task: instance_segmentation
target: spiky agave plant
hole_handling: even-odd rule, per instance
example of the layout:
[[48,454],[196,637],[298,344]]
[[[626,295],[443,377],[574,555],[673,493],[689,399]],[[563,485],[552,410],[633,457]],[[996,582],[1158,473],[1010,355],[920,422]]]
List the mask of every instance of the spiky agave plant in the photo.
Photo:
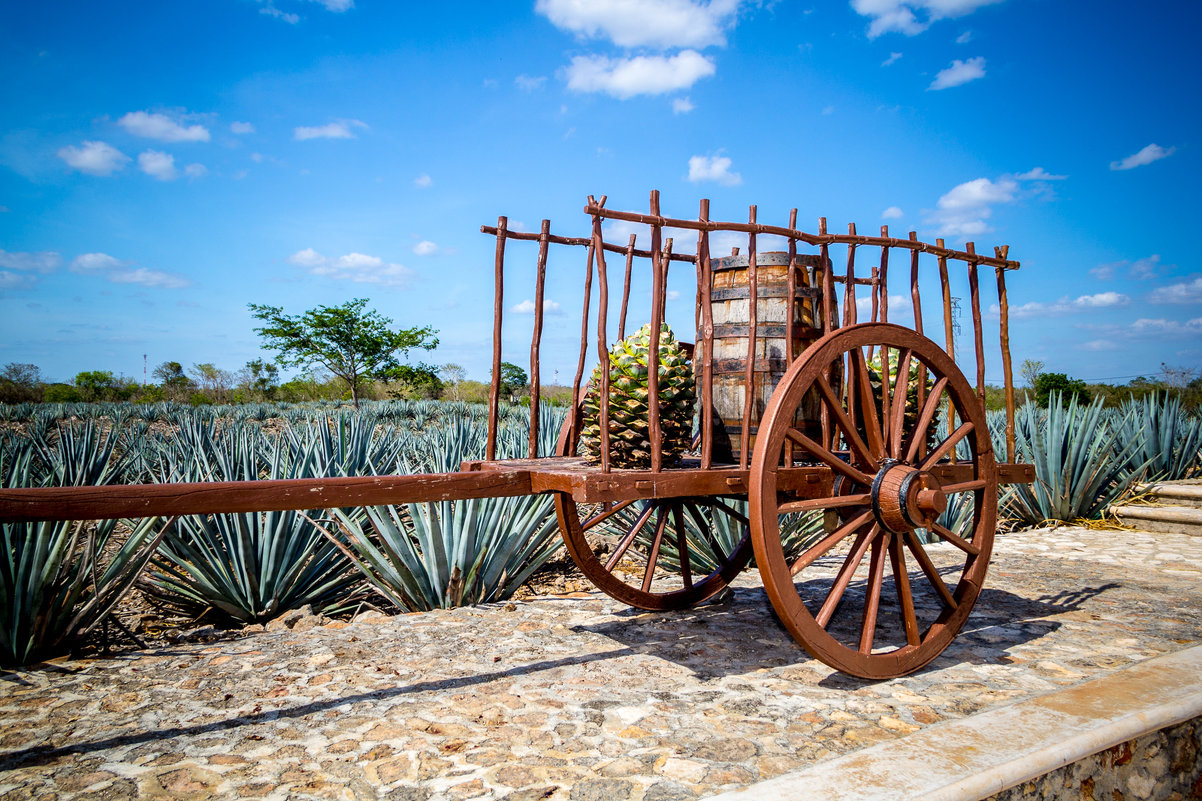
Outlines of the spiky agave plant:
[[1034,484],[1012,484],[1005,498],[1004,514],[1023,523],[1034,525],[1050,520],[1069,520],[1100,517],[1104,509],[1142,474],[1149,461],[1136,458],[1143,446],[1142,436],[1124,441],[1115,433],[1134,428],[1120,417],[1117,422],[1107,422],[1100,397],[1090,404],[1080,404],[1074,396],[1066,403],[1060,393],[1052,393],[1046,411],[1031,403],[1024,404],[1016,413],[1017,460],[1034,464],[1036,476]]
[[[651,450],[649,415],[649,367],[651,348],[651,325],[647,324],[614,346],[609,355],[609,446],[611,462],[615,467],[644,468],[650,466]],[[661,446],[665,462],[671,462],[686,451],[691,441],[695,399],[695,381],[692,367],[685,353],[667,325],[663,323],[659,342],[658,403],[662,436]],[[583,425],[580,439],[584,455],[592,461],[600,461],[601,443],[600,407],[601,365],[597,365],[591,378],[583,405]]]
[[[162,537],[157,518],[145,518],[137,522],[106,520],[93,524],[77,521],[0,524],[0,544],[5,558],[0,559],[0,663],[8,665],[27,664],[65,652],[77,644],[105,619],[141,574]],[[91,479],[96,484],[107,484],[121,477],[113,465],[111,448],[90,425],[81,430],[71,433],[71,443],[58,448],[42,448],[28,441],[6,440],[0,454],[0,481],[6,487],[54,486]],[[47,462],[37,468],[38,455]]]
[[[335,610],[353,591],[360,578],[336,547],[326,539],[311,519],[320,513],[315,510],[237,513],[185,516],[170,527],[152,566],[141,583],[143,591],[167,607],[195,615],[213,608],[218,618],[245,623],[265,622],[288,610],[310,605],[316,610]],[[281,479],[320,477],[328,463],[312,441],[293,450],[290,443],[268,439],[257,426],[233,424],[217,433],[208,423],[189,430],[174,443],[179,450],[164,460],[164,480],[178,481]]]
[[[369,507],[364,510],[332,510],[335,524],[348,544],[344,544],[332,525],[325,529],[326,537],[358,566],[376,592],[400,608],[415,611],[502,600],[509,596],[539,567],[559,549],[560,543],[550,497],[531,495]],[[486,427],[460,418],[415,436],[411,449],[400,461],[401,472],[444,472],[484,453]],[[525,455],[529,429],[504,429],[498,439],[498,453],[503,457]],[[549,448],[556,430],[555,419],[543,419],[543,446]]]

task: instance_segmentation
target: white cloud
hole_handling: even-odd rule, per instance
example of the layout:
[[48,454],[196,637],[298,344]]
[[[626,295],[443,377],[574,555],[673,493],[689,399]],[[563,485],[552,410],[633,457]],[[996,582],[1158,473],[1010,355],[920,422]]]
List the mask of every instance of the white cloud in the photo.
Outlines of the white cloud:
[[546,83],[546,76],[532,76],[521,74],[514,78],[515,85],[523,91],[532,92],[541,88]]
[[986,221],[992,214],[992,205],[1013,202],[1019,185],[1013,180],[1004,177],[995,182],[985,178],[980,178],[960,184],[941,197],[937,203],[937,210],[928,215],[929,222],[937,225],[941,234],[968,236],[980,234],[990,230]]
[[37,279],[34,275],[13,273],[6,270],[0,270],[0,291],[22,289],[30,287],[37,283]]
[[136,284],[152,288],[176,289],[185,287],[190,285],[190,281],[182,276],[161,271],[144,268],[134,268],[125,270],[117,270],[109,273],[106,277],[111,282],[122,284]]
[[898,32],[908,36],[914,36],[924,31],[935,21],[968,15],[981,7],[1003,1],[999,0],[851,0],[852,8],[861,15],[871,18],[868,30],[868,38],[875,38],[887,32]]
[[1127,272],[1128,276],[1134,279],[1143,280],[1153,278],[1162,271],[1161,258],[1157,253],[1140,259],[1133,262],[1126,260],[1101,264],[1089,271],[1091,275],[1101,280],[1112,280],[1121,271]]
[[417,255],[423,256],[433,254],[439,249],[435,242],[424,240],[416,244],[413,248],[413,252]]
[[427,174],[422,174],[413,180],[414,185],[419,188],[429,188],[433,183],[432,177]]
[[740,4],[739,0],[711,0],[705,3],[688,0],[537,0],[535,10],[546,17],[557,27],[583,37],[608,39],[618,46],[630,48],[645,47],[657,48],[722,46],[726,44],[725,29],[732,22]]
[[277,8],[269,1],[268,4],[260,9],[260,13],[266,15],[282,20],[293,25],[299,23],[300,18],[298,14],[283,11]]
[[891,52],[889,57],[882,62],[881,66],[889,66],[897,62],[901,58],[903,57],[903,53],[899,52]]
[[339,139],[356,138],[351,127],[368,128],[366,124],[358,120],[341,120],[322,126],[302,126],[294,128],[294,140],[301,141],[319,138]]
[[688,113],[694,110],[695,106],[687,96],[682,98],[677,98],[672,101],[673,114],[679,114]]
[[384,286],[403,286],[408,284],[413,274],[412,270],[400,264],[386,262],[379,257],[353,252],[334,259],[327,258],[312,248],[308,248],[297,252],[288,258],[288,262],[305,269],[311,274],[360,283],[378,284]]
[[899,219],[904,217],[904,212],[899,206],[890,206],[882,212],[881,217],[884,219]]
[[936,91],[961,85],[985,77],[985,59],[980,56],[963,61],[958,59],[954,60],[951,65],[938,73],[928,89]]
[[184,169],[184,174],[190,178],[197,178],[202,177],[207,174],[208,170],[203,164],[197,163],[188,164]]
[[834,113],[836,107],[829,105],[822,109],[821,114],[825,116],[828,116]]
[[706,181],[713,181],[728,186],[739,185],[742,181],[741,174],[729,171],[732,163],[731,158],[721,155],[711,156],[692,156],[689,160],[689,168],[688,181],[696,183]]
[[132,135],[169,142],[206,142],[210,140],[210,134],[207,128],[198,124],[185,126],[163,114],[139,111],[126,113],[117,123]]
[[[524,315],[535,313],[535,302],[530,299],[526,299],[521,302],[513,306],[510,310],[512,313]],[[544,314],[552,315],[559,314],[561,310],[560,304],[554,300],[544,299],[543,306]]]
[[1170,335],[1174,336],[1202,334],[1202,316],[1181,322],[1160,318],[1142,318],[1134,322],[1131,326],[1132,332],[1137,335]]
[[112,256],[99,252],[80,254],[70,264],[70,271],[78,273],[85,273],[120,268],[124,263]]
[[62,259],[59,253],[50,251],[38,252],[10,252],[0,249],[0,268],[40,273],[50,273],[57,269],[62,263]]
[[1149,296],[1149,301],[1156,303],[1167,303],[1171,304],[1186,303],[1202,303],[1202,276],[1198,276],[1191,279],[1156,289]]
[[1071,300],[1066,296],[1053,303],[1031,302],[1010,309],[1010,316],[1016,318],[1027,318],[1057,315],[1126,306],[1130,304],[1130,298],[1123,294],[1111,291],[1089,295],[1083,295]]
[[123,168],[131,159],[115,148],[102,141],[83,141],[80,147],[71,146],[63,147],[56,154],[70,166],[88,174],[105,176]]
[[966,44],[972,41],[973,37],[972,31],[968,30],[962,33],[956,38],[955,42],[958,44]]
[[1163,148],[1156,144],[1150,144],[1137,152],[1117,162],[1111,162],[1110,170],[1127,170],[1152,163],[1170,156],[1176,151],[1176,147]]
[[174,164],[174,157],[170,154],[152,150],[148,150],[138,155],[139,168],[145,173],[161,181],[167,181],[174,180],[177,176]]
[[1058,181],[1067,179],[1068,175],[1056,175],[1047,173],[1043,168],[1037,166],[1031,170],[1014,176],[1017,180],[1044,181]]
[[712,76],[715,72],[714,61],[693,50],[685,50],[673,56],[642,56],[614,59],[603,56],[575,56],[565,71],[569,90],[585,92],[604,92],[621,100],[641,94],[660,94],[687,89],[702,78]]
[[248,134],[255,133],[255,128],[253,124],[248,122],[241,122],[235,121],[230,124],[230,131],[235,134]]
[[354,0],[312,0],[312,2],[317,2],[331,12],[340,13],[344,12],[354,7]]

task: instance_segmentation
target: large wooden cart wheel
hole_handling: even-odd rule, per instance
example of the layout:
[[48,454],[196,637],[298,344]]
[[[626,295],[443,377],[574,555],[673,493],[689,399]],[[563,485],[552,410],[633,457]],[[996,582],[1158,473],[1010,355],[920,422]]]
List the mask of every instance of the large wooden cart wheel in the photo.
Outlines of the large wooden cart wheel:
[[[693,497],[627,500],[597,504],[578,504],[568,493],[556,493],[554,500],[559,527],[569,554],[583,573],[603,592],[631,606],[652,611],[683,609],[698,604],[726,588],[748,563],[752,554],[747,513],[740,498]],[[557,448],[557,456],[569,455],[566,421]]]
[[[997,471],[983,406],[953,361],[937,344],[902,326],[869,323],[836,330],[811,345],[785,374],[767,405],[752,460],[750,481],[751,539],[765,589],[781,621],[810,654],[840,671],[871,680],[901,676],[926,665],[943,651],[963,625],[981,590],[991,551],[996,519]],[[777,476],[786,463],[827,465],[835,473],[834,489],[823,498],[797,498],[777,490]],[[790,560],[782,550],[780,517],[798,511],[825,512],[828,534]],[[819,442],[796,427],[795,416],[805,397],[820,397],[824,431]],[[970,520],[954,532],[939,521],[949,502],[972,502]],[[946,463],[964,443],[969,453],[954,470],[962,474],[948,480]],[[947,425],[949,407],[954,410],[950,435],[936,436]],[[894,377],[879,366],[889,361],[897,365]],[[830,375],[848,377],[832,385]]]

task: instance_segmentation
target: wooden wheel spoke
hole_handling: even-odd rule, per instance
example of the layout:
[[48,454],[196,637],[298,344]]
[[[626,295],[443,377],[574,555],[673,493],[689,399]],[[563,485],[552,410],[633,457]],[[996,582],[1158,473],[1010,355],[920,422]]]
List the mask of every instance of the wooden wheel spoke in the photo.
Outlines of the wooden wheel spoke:
[[883,582],[885,559],[885,552],[890,543],[891,533],[887,531],[873,541],[868,582],[865,589],[865,598],[859,647],[860,653],[865,654],[871,653],[874,640]]
[[586,531],[607,520],[616,514],[632,505],[638,499],[634,499],[621,502],[610,508],[588,519],[581,524],[582,531]]
[[871,496],[867,493],[779,503],[777,508],[779,513],[786,513],[799,512],[868,505],[871,501]]
[[872,512],[868,511],[837,529],[812,546],[794,561],[790,568],[791,575],[795,575],[823,556],[849,535],[867,523],[872,519]]
[[872,478],[836,456],[795,428],[790,428],[785,431],[785,435],[806,449],[812,456],[861,485],[868,486],[872,484]]
[[968,554],[975,556],[981,553],[980,547],[962,538],[945,527],[937,523],[931,523],[929,529],[941,538]]
[[946,495],[978,490],[986,488],[988,482],[982,479],[946,485],[942,486],[942,492]]
[[825,377],[820,375],[815,382],[824,401],[824,408],[828,409],[833,416],[837,426],[842,432],[852,450],[857,454],[864,464],[870,465],[875,463],[867,445],[859,434],[854,424],[842,407],[841,402]]
[[[859,396],[860,407],[863,411],[863,424],[870,452],[875,456],[874,463],[884,456],[884,445],[881,426],[876,406],[876,400],[873,395],[867,364],[862,350],[857,347],[852,349],[852,359],[857,377],[856,383]],[[883,379],[882,386],[886,383]]]
[[943,602],[949,609],[954,610],[958,608],[958,604],[939,574],[937,569],[913,532],[909,532],[904,535],[906,544],[911,551],[926,577]]
[[934,385],[924,402],[914,429],[910,434],[911,438],[903,461],[910,464],[914,463],[927,438],[926,434],[932,422],[940,404],[940,399],[949,379],[941,377]]
[[902,350],[898,360],[898,372],[892,395],[892,405],[889,410],[888,454],[893,458],[898,458],[901,452],[905,420],[905,412],[908,400],[909,390],[909,373],[912,356],[912,350],[908,348]]
[[681,574],[685,589],[691,589],[693,585],[691,570],[689,550],[687,542],[686,529],[682,512],[682,504],[678,503],[672,506],[672,512],[677,534],[677,544]]
[[642,592],[649,592],[654,576],[654,570],[658,562],[662,543],[666,528],[668,516],[666,507],[660,507],[653,542],[649,552],[642,585]]
[[605,565],[606,572],[612,572],[625,554],[636,538],[638,533],[656,509],[654,503],[648,503],[636,519]]
[[927,470],[955,448],[961,440],[974,430],[974,424],[970,422],[964,422],[950,435],[941,442],[935,449],[930,452],[920,464],[919,469]]
[[901,537],[895,537],[890,542],[889,551],[896,590],[907,642],[911,646],[916,646],[920,644],[920,633],[911,590]]
[[841,566],[831,590],[815,618],[820,627],[825,628],[829,623],[833,614],[869,547],[872,543],[878,530],[878,526],[874,524],[867,530],[862,529],[853,547]]

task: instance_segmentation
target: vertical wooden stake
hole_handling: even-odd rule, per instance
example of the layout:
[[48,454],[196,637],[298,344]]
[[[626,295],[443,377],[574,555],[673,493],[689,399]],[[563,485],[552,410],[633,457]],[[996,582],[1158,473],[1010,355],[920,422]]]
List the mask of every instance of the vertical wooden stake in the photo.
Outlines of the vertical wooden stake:
[[[1006,409],[1006,443],[1007,451],[1006,462],[1015,463],[1015,396],[1013,382],[1008,323],[1008,300],[1005,282],[1005,268],[999,264],[995,269],[999,300],[1001,352],[1005,387]],[[1008,256],[1008,247],[994,249],[998,259],[1004,259]]]
[[660,212],[658,190],[652,190],[650,198],[650,215],[656,219],[652,222],[651,239],[652,271],[653,275],[651,322],[651,338],[648,362],[648,391],[649,427],[651,442],[651,472],[661,472],[663,460],[659,402],[659,380],[658,376],[659,360],[660,330],[662,323],[661,300],[665,294],[661,264],[662,260],[661,247],[662,227],[659,220]]
[[[983,331],[978,280],[978,261],[969,261],[969,273],[970,299],[973,319],[977,381],[977,393],[983,407],[985,401],[985,376]],[[975,244],[969,241],[966,245],[967,252],[975,255]]]
[[496,459],[496,446],[499,422],[500,381],[503,298],[503,270],[507,220],[506,216],[499,216],[497,227],[497,240],[495,256],[495,289],[493,343],[493,367],[490,391],[489,414],[489,428],[486,449],[486,459],[491,461]]
[[544,318],[544,303],[546,268],[550,231],[550,220],[544,219],[541,224],[536,279],[534,332],[532,338],[530,361],[531,365],[531,414],[528,455],[530,459],[538,457],[539,425],[539,408],[541,389],[540,366],[540,349]]
[[[789,259],[786,278],[785,327],[785,369],[791,366],[794,356],[795,317],[798,311],[796,300],[797,240],[791,235],[788,240],[788,251]],[[786,437],[783,452],[783,466],[791,466],[793,462],[793,442]],[[797,208],[790,210],[788,227],[791,233],[796,231]],[[766,359],[770,355],[766,353]]]
[[[743,418],[740,437],[740,451],[739,464],[741,469],[745,469],[749,464],[750,434],[753,418],[753,408],[756,391],[754,382],[758,316],[757,240],[754,229],[748,236],[749,327],[747,357],[744,374],[745,381]],[[753,204],[749,209],[749,223],[754,226],[757,221],[757,207]]]
[[631,285],[632,266],[637,235],[632,233],[629,238],[625,254],[626,259],[619,325],[618,336],[618,341],[625,340],[626,319]]
[[[883,245],[881,253],[881,257],[878,278],[878,290],[880,298],[880,322],[888,322],[888,283],[887,276],[888,270],[889,248]],[[889,238],[888,225],[883,225],[881,228],[881,238]]]
[[[923,331],[923,324],[918,280],[919,274],[919,253],[918,249],[911,249],[911,293],[915,332],[921,335]],[[918,373],[918,389],[917,408],[922,409],[925,402],[927,390],[927,369],[925,364],[920,361]],[[908,236],[911,241],[917,241],[917,232],[911,231]],[[925,442],[919,448],[919,454],[925,454]]]
[[[856,244],[849,244],[845,288],[844,326],[856,325],[857,319],[855,281],[855,272],[854,268]],[[851,222],[848,226],[848,232],[850,236],[856,236],[856,226]]]
[[[592,247],[595,253],[598,279],[598,296],[599,304],[597,328],[597,344],[600,369],[599,396],[600,440],[601,473],[610,473],[609,421],[609,405],[610,369],[606,328],[608,309],[608,288],[604,244],[602,233],[602,222],[600,214],[595,213],[593,219],[593,238]],[[601,199],[601,206],[605,203],[605,198]]]
[[[698,262],[701,269],[703,287],[701,332],[702,358],[701,468],[707,469],[713,466],[713,337],[714,333],[712,307],[712,269],[708,227],[703,227],[700,232],[697,253]],[[699,220],[704,223],[709,221],[710,201],[703,198],[700,202]],[[695,371],[698,360],[694,358]]]
[[572,404],[569,414],[569,443],[568,454],[574,455],[579,439],[581,420],[579,415],[581,404],[581,388],[588,345],[588,321],[591,304],[591,290],[594,254],[594,245],[590,239],[587,256],[582,318],[581,346],[579,351],[578,364],[573,383]]

